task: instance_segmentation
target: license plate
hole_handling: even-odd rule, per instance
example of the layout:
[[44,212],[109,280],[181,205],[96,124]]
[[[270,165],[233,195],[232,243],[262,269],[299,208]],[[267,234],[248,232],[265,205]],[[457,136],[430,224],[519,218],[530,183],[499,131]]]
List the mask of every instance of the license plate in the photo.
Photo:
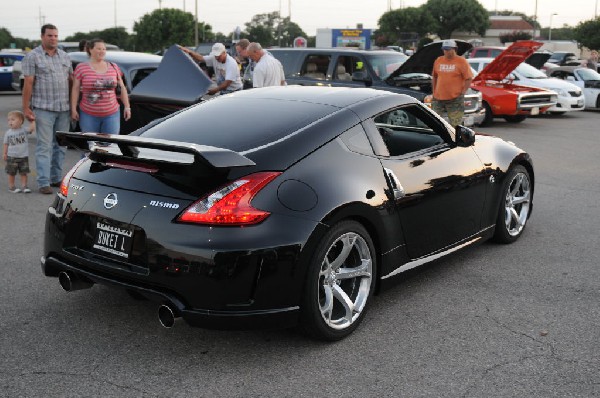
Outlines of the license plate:
[[533,109],[532,107],[530,114],[535,116],[539,114],[539,109],[538,107],[534,107]]
[[133,230],[128,228],[123,228],[116,226],[105,220],[98,220],[96,223],[96,231],[94,235],[93,249],[124,259],[128,259],[131,251],[133,236]]

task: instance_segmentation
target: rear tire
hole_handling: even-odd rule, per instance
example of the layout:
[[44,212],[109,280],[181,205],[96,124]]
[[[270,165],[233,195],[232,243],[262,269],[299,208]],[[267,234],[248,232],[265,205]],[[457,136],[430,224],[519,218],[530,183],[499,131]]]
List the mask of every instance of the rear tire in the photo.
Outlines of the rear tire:
[[528,171],[522,166],[518,165],[508,172],[502,191],[501,201],[496,223],[494,240],[501,243],[511,243],[517,240],[522,234],[531,211],[532,189],[530,175]]
[[512,123],[519,123],[525,120],[528,117],[525,115],[506,115],[508,116],[504,116],[504,118],[507,122]]
[[376,273],[376,256],[373,242],[365,228],[358,222],[347,220],[334,225],[325,235],[316,249],[308,269],[301,309],[301,326],[307,334],[317,339],[331,341],[339,340],[351,334],[358,326],[364,317],[368,302],[373,293]]

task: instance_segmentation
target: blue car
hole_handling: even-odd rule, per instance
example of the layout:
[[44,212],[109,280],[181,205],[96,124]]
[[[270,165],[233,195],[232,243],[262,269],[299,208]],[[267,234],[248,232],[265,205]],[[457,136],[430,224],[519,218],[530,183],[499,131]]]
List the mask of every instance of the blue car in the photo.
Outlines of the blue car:
[[0,91],[13,91],[12,82],[12,78],[13,64],[17,61],[21,61],[24,56],[24,53],[14,52],[0,52]]

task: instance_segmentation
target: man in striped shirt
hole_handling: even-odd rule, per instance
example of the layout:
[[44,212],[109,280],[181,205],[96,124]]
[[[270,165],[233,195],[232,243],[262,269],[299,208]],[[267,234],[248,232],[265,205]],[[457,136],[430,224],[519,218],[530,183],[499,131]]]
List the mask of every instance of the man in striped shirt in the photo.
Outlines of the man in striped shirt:
[[47,24],[41,27],[41,45],[34,49],[23,58],[22,67],[24,78],[24,84],[22,98],[23,113],[29,121],[36,121],[37,144],[35,154],[37,178],[40,193],[47,194],[53,194],[52,186],[59,187],[62,179],[62,167],[65,154],[65,148],[58,145],[55,134],[56,131],[68,131],[70,123],[69,87],[72,77],[72,65],[68,54],[58,48],[58,30],[55,25]]

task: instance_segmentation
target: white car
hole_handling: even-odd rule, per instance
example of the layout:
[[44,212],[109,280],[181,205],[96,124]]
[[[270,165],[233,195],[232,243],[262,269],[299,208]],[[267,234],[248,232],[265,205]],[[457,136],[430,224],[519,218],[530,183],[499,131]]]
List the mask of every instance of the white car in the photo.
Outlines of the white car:
[[565,80],[583,89],[585,100],[585,109],[600,109],[600,73],[588,68],[568,66],[553,68],[549,73],[551,77]]
[[[546,111],[556,114],[563,114],[567,112],[578,111],[583,110],[585,106],[585,101],[582,89],[570,82],[554,78],[550,78],[541,71],[526,63],[521,63],[507,78],[520,85],[542,88],[554,91],[558,94],[558,103]],[[492,62],[494,58],[475,58],[467,60],[473,69],[479,72],[487,65]]]

